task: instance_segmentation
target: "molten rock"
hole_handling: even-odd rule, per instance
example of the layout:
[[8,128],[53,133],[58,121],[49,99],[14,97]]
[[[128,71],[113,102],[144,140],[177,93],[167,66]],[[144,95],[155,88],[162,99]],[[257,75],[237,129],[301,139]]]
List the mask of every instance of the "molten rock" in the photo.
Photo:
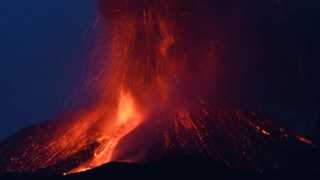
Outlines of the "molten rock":
[[[18,171],[23,172],[38,171],[56,173],[75,173],[91,169],[112,161],[142,162],[186,155],[198,155],[208,159],[220,161],[229,166],[257,170],[264,170],[289,167],[293,151],[302,148],[312,149],[312,142],[302,137],[298,137],[271,125],[269,121],[257,114],[230,110],[217,107],[216,102],[219,97],[216,89],[226,76],[221,76],[219,65],[226,63],[222,59],[229,53],[224,42],[228,39],[225,30],[233,27],[240,22],[247,22],[247,18],[231,19],[243,13],[236,7],[240,4],[235,1],[229,4],[216,1],[180,0],[101,0],[101,9],[110,30],[104,32],[112,38],[108,40],[108,51],[104,51],[102,70],[94,96],[99,99],[84,111],[63,116],[62,120],[50,122],[24,130],[9,138],[0,145],[0,170],[6,172]],[[223,7],[229,8],[232,13],[228,14],[219,10]]]

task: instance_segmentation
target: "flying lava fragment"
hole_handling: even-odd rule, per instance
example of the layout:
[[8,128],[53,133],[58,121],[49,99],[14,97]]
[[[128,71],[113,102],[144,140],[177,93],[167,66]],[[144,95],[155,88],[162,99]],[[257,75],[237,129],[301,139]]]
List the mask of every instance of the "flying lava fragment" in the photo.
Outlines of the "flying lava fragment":
[[[213,86],[218,86],[216,75],[222,70],[217,67],[221,53],[217,42],[222,46],[228,46],[221,41],[224,31],[217,25],[222,23],[218,12],[213,11],[212,6],[223,6],[216,1],[178,0],[100,0],[100,10],[107,28],[104,32],[108,38],[105,46],[110,48],[101,56],[105,58],[101,70],[103,75],[99,78],[94,95],[96,100],[90,105],[72,113],[67,113],[53,121],[27,128],[6,140],[0,144],[0,172],[35,172],[39,171],[68,174],[76,173],[89,170],[112,161],[133,162],[146,162],[160,159],[166,157],[196,154],[208,159],[220,161],[231,167],[238,167],[252,169],[265,169],[272,168],[275,164],[286,167],[288,154],[278,150],[290,146],[313,146],[312,141],[300,136],[295,135],[275,126],[266,118],[258,113],[240,111],[218,106],[212,93]],[[229,17],[224,17],[225,22]],[[90,63],[95,63],[94,58]]]

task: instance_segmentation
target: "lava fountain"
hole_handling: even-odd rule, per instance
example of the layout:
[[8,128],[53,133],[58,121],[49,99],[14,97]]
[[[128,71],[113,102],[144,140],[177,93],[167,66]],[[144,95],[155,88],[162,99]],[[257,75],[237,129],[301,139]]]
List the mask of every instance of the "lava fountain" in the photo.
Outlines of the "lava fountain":
[[[140,162],[153,160],[169,156],[178,156],[184,154],[197,154],[210,159],[221,161],[228,165],[235,167],[261,168],[273,166],[272,163],[285,164],[283,157],[276,149],[283,144],[298,144],[302,146],[313,143],[309,140],[294,135],[281,128],[277,129],[269,121],[258,114],[227,110],[216,106],[212,91],[218,70],[216,66],[219,58],[219,49],[215,44],[221,43],[221,36],[224,31],[215,25],[219,23],[216,12],[212,12],[211,7],[220,4],[213,1],[173,0],[100,0],[101,11],[109,28],[107,33],[111,38],[106,46],[110,47],[110,51],[101,69],[105,73],[100,77],[95,95],[97,100],[90,107],[75,113],[66,114],[59,120],[27,129],[1,144],[0,149],[2,156],[0,160],[0,170],[5,172],[20,171],[46,171],[69,174],[88,170],[112,161]],[[17,148],[17,141],[22,145]]]

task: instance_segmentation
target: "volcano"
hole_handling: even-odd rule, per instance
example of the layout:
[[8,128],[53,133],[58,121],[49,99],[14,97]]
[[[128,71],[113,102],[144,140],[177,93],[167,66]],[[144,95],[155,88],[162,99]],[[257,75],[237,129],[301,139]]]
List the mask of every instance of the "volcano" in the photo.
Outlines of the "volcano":
[[[318,152],[318,148],[309,140],[302,137],[291,134],[282,128],[278,129],[273,127],[268,120],[257,114],[215,108],[204,112],[195,112],[195,115],[178,114],[170,125],[165,125],[150,123],[146,122],[122,139],[118,144],[120,151],[113,155],[115,161],[131,163],[136,162],[144,163],[158,161],[164,159],[175,159],[181,157],[197,156],[209,160],[220,162],[228,167],[246,170],[250,170],[254,172],[272,172],[280,170],[288,170],[288,168],[301,169],[307,168],[315,170],[314,164],[319,160],[317,156]],[[58,146],[61,140],[57,139],[57,135],[64,134],[65,129],[61,129],[60,121],[55,121],[44,124],[30,127],[23,130],[1,143],[0,148],[1,155],[0,168],[1,172],[35,172],[56,175],[74,171],[76,168],[79,173],[88,169],[79,169],[81,166],[94,158],[96,153],[100,148],[106,146],[98,139],[90,139],[79,148],[74,145],[74,147],[67,146],[63,149]],[[190,120],[191,116],[195,116],[197,121]],[[69,118],[78,117],[75,115],[69,115]],[[130,146],[130,150],[123,149]],[[228,134],[224,131],[228,128]],[[144,137],[147,132],[148,138]],[[51,149],[55,147],[61,149]]]
[[[99,64],[101,72],[91,96],[95,97],[90,104],[71,113],[66,113],[56,120],[27,128],[10,137],[0,144],[0,172],[39,172],[47,174],[60,174],[69,175],[91,170],[111,162],[134,163],[143,163],[189,156],[196,156],[208,160],[219,162],[228,167],[263,172],[289,168],[296,169],[307,168],[314,169],[313,162],[319,161],[317,147],[311,140],[294,134],[272,124],[270,120],[258,113],[235,110],[230,107],[220,106],[216,101],[216,85],[220,82],[218,65],[227,45],[223,43],[224,31],[218,24],[231,21],[229,16],[222,16],[221,12],[215,10],[226,6],[226,4],[215,1],[173,0],[100,0],[101,11],[108,28],[104,34],[109,38],[102,54],[102,63],[94,60],[93,64]],[[237,16],[243,12],[235,8],[233,13],[239,18],[237,23],[225,23],[224,29],[240,22],[247,22],[246,18]],[[235,7],[240,4],[233,2]]]

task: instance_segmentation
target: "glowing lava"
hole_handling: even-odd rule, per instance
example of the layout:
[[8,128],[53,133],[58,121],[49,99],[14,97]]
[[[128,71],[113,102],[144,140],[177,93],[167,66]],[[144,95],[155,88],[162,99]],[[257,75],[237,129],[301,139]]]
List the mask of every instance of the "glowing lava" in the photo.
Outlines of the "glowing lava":
[[111,121],[113,123],[102,124],[101,128],[98,132],[102,133],[98,140],[102,144],[95,150],[93,158],[76,168],[65,174],[75,173],[82,172],[112,161],[114,151],[115,151],[119,141],[125,136],[133,130],[138,127],[138,125],[142,123],[143,117],[141,113],[138,109],[133,97],[129,93],[121,92],[118,104],[117,111],[115,115]]
[[[212,9],[206,7],[213,1],[160,0],[156,1],[142,0],[101,0],[101,7],[109,28],[105,33],[111,38],[103,45],[111,48],[104,52],[103,66],[99,67],[103,73],[93,82],[97,84],[94,95],[97,100],[84,110],[64,117],[65,121],[61,121],[46,125],[17,138],[21,143],[21,148],[10,148],[17,145],[9,141],[3,145],[0,151],[5,159],[0,161],[0,170],[9,171],[36,171],[44,169],[67,174],[85,171],[112,161],[124,160],[129,161],[151,160],[162,155],[171,154],[199,154],[210,159],[219,160],[231,166],[257,168],[266,165],[277,151],[271,148],[287,141],[289,134],[283,130],[274,128],[267,120],[253,113],[243,113],[236,111],[223,110],[214,106],[214,100],[211,89],[218,70],[215,65],[217,54],[215,44],[219,31],[213,22]],[[147,156],[149,149],[157,149],[157,155]],[[309,140],[299,137],[300,143],[313,144]],[[140,149],[141,143],[145,149]],[[135,149],[139,153],[132,153]]]

